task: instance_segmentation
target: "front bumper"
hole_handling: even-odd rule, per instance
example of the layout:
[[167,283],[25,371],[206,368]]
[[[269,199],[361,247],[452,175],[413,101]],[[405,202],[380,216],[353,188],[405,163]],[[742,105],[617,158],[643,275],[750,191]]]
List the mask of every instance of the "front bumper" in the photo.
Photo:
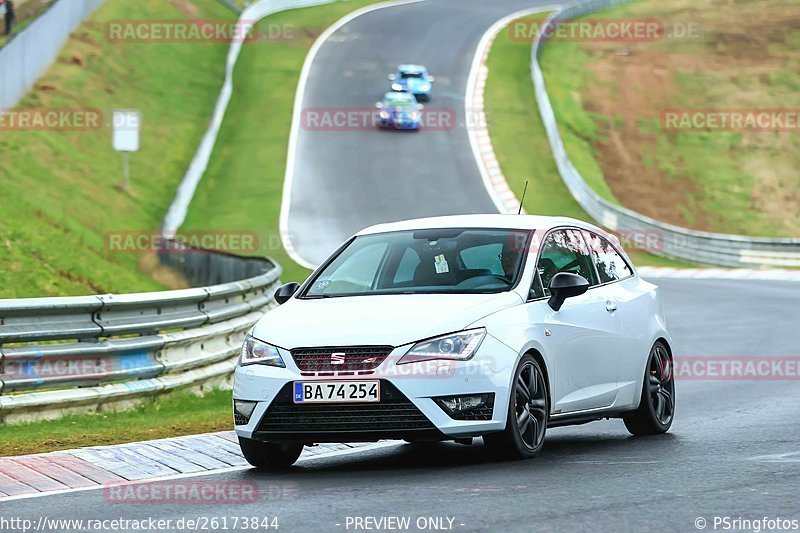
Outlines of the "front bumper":
[[[488,334],[475,356],[469,362],[433,361],[396,365],[398,359],[410,349],[411,345],[396,348],[372,374],[341,377],[316,377],[302,376],[289,352],[280,350],[287,368],[278,368],[259,365],[238,366],[235,371],[233,399],[258,402],[247,424],[235,426],[236,433],[242,437],[273,441],[297,441],[306,443],[371,441],[386,439],[433,440],[478,436],[504,429],[510,394],[509,389],[518,354]],[[381,380],[381,402],[371,405],[350,403],[294,405],[287,393],[294,381],[334,381],[338,379]],[[455,420],[436,403],[434,397],[495,393],[491,420]]]
[[398,122],[391,120],[386,120],[382,119],[379,121],[379,125],[381,128],[403,130],[416,130],[420,128],[420,122],[413,122],[409,121],[405,122]]

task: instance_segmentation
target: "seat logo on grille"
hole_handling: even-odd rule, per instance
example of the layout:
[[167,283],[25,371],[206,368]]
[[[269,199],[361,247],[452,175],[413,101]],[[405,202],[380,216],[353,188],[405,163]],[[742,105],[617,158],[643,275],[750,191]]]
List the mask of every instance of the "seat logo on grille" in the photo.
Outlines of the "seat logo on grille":
[[341,352],[337,353],[332,353],[331,356],[331,365],[341,365],[345,364],[346,359],[345,358],[346,353],[342,353]]

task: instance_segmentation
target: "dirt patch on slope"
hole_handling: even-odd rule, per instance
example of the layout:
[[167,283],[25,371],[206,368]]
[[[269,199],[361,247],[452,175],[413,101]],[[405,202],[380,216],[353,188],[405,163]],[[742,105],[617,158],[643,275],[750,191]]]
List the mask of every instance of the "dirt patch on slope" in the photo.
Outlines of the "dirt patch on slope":
[[[800,6],[787,0],[742,2],[730,0],[704,0],[690,3],[680,0],[659,3],[650,0],[634,5],[635,17],[657,16],[668,22],[667,17],[694,23],[701,29],[701,35],[692,41],[671,46],[668,39],[658,43],[585,43],[581,46],[591,57],[588,67],[595,81],[585,88],[581,97],[587,109],[610,119],[600,124],[598,139],[594,144],[599,164],[614,195],[626,206],[659,220],[709,231],[724,231],[719,215],[703,210],[704,185],[681,171],[683,162],[678,158],[670,162],[671,172],[667,173],[658,164],[659,151],[670,150],[677,134],[660,130],[661,112],[666,109],[759,108],[797,107],[797,101],[787,101],[773,91],[772,78],[797,65],[800,58],[797,36],[800,28]],[[731,150],[731,157],[736,159],[738,168],[753,179],[751,208],[791,234],[800,233],[800,181],[796,178],[797,158],[780,159],[781,150],[772,145],[755,154]],[[752,150],[754,145],[777,142],[761,133],[743,133],[741,144]],[[678,82],[682,76],[699,77],[710,82],[688,89]],[[787,142],[787,148],[796,154],[798,145],[796,140]],[[800,131],[781,135],[800,136]]]
[[[691,203],[691,196],[697,193],[697,188],[691,180],[670,178],[652,163],[656,156],[658,135],[641,129],[638,124],[642,120],[658,121],[661,109],[672,107],[676,91],[671,73],[676,66],[676,58],[646,51],[625,49],[623,56],[619,50],[593,50],[590,69],[599,82],[590,86],[583,97],[588,110],[610,118],[613,122],[600,126],[600,134],[594,146],[598,154],[598,162],[612,191],[622,204],[653,218],[674,224],[687,224],[685,218],[674,206]],[[695,220],[695,226],[708,230],[704,221]]]
[[172,4],[190,19],[195,19],[199,18],[199,11],[197,7],[189,0],[170,0]]

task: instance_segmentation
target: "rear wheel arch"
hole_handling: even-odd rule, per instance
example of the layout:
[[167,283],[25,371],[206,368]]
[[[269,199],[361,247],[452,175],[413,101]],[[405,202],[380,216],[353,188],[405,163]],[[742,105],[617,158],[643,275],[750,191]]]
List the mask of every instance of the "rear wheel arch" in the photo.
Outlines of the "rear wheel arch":
[[[667,339],[663,336],[658,336],[652,341],[647,353],[647,359],[642,360],[643,364],[640,370],[641,381],[639,385],[644,386],[645,372],[649,361],[649,357],[651,352],[657,343],[661,343],[666,347],[670,360],[674,359],[673,358],[673,353],[672,348]],[[641,397],[639,397],[636,404],[632,410],[636,410],[640,405]]]
[[675,397],[674,366],[671,347],[666,339],[660,338],[653,342],[643,374],[639,404],[635,410],[626,413],[622,417],[626,427],[632,435],[651,435],[664,433],[670,429],[675,415]]
[[671,372],[675,372],[674,358],[673,351],[671,346],[668,340],[665,337],[661,336],[655,340],[651,346],[651,350],[657,343],[661,343],[666,349],[669,359],[671,367]]

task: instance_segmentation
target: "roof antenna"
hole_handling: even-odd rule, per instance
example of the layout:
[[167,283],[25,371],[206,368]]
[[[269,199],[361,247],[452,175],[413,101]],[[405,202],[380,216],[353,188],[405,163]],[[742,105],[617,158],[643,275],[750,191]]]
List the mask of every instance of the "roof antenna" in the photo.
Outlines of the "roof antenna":
[[521,213],[523,206],[524,199],[527,191],[528,184],[528,180],[526,180],[524,188],[522,197],[520,202],[518,211],[518,215],[521,215]]

